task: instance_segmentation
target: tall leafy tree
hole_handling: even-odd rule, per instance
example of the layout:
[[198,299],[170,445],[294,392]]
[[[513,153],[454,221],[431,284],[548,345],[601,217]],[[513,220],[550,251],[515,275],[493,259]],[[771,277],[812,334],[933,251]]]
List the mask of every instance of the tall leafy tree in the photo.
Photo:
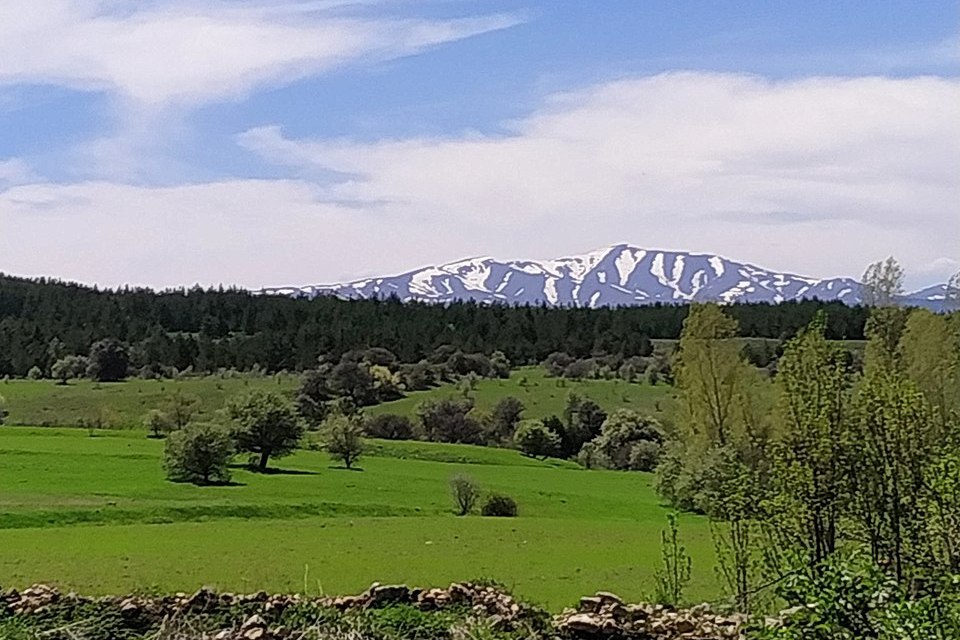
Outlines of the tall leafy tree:
[[840,527],[848,502],[848,455],[851,442],[848,423],[851,419],[850,394],[851,376],[842,346],[825,339],[825,318],[820,314],[811,325],[787,343],[779,363],[776,384],[779,394],[777,409],[779,428],[775,450],[776,462],[773,474],[780,518],[776,530],[779,539],[804,550],[810,563],[816,566],[836,551],[840,538]]
[[227,413],[231,420],[233,428],[232,432],[238,452],[251,453],[256,461],[256,468],[262,472],[267,470],[269,459],[289,455],[297,448],[304,431],[303,424],[292,403],[278,393],[257,391],[230,401],[227,406]]

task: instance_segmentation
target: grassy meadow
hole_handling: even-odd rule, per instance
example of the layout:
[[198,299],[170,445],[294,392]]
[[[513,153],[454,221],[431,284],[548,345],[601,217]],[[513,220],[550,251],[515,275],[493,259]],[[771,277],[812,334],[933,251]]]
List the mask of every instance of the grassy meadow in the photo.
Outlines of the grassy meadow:
[[[0,382],[0,397],[5,398],[9,416],[6,423],[15,425],[72,427],[98,423],[107,428],[129,428],[139,426],[143,417],[149,410],[162,407],[168,398],[178,391],[199,398],[197,421],[211,419],[230,397],[257,389],[270,389],[294,395],[300,379],[291,373],[264,377],[188,377],[172,380],[131,380],[115,383],[98,383],[87,380],[74,380],[64,386],[49,380],[10,379]],[[662,416],[672,401],[674,390],[666,385],[651,386],[644,383],[629,384],[621,380],[590,380],[574,381],[548,377],[542,367],[525,367],[512,372],[509,379],[481,379],[472,393],[480,410],[489,410],[502,397],[515,396],[524,402],[526,418],[542,418],[553,414],[562,415],[567,396],[571,391],[591,398],[607,410],[628,407],[655,416]],[[367,408],[368,414],[395,413],[414,416],[418,403],[425,400],[459,395],[461,391],[455,385],[446,384],[430,390],[413,392],[399,400]]]
[[[160,465],[163,442],[149,439],[140,431],[7,427],[0,428],[0,575],[5,586],[23,586],[39,580],[94,594],[144,589],[190,590],[206,584],[223,589],[297,591],[336,593],[359,591],[375,580],[430,585],[475,578],[496,578],[531,600],[556,609],[595,589],[609,589],[637,599],[653,590],[652,572],[659,562],[659,538],[667,512],[653,490],[650,474],[585,471],[568,462],[531,460],[514,451],[455,445],[374,441],[358,472],[335,467],[324,452],[304,450],[277,462],[277,472],[263,476],[236,467],[231,486],[203,487],[168,482]],[[515,519],[453,516],[447,483],[454,473],[469,473],[488,490],[508,493],[517,499],[522,513]],[[712,568],[712,545],[705,521],[685,515],[680,526],[695,563],[690,597],[709,598],[717,595]]]

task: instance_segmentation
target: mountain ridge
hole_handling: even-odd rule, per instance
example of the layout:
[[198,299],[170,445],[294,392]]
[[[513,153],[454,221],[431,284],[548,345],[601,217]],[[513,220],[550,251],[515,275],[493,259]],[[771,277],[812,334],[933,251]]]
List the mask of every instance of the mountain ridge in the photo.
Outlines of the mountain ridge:
[[[385,298],[395,295],[402,300],[442,303],[464,300],[491,303],[593,307],[696,302],[763,302],[774,303],[815,298],[825,301],[835,300],[854,305],[861,301],[861,283],[849,277],[817,278],[768,269],[749,263],[736,261],[715,254],[647,249],[627,244],[618,244],[581,254],[546,260],[497,260],[486,255],[412,270],[397,275],[366,278],[342,283],[287,287],[267,287],[259,293],[310,297],[330,295],[345,299]],[[903,296],[904,303],[938,310],[943,309],[947,285],[935,285]]]

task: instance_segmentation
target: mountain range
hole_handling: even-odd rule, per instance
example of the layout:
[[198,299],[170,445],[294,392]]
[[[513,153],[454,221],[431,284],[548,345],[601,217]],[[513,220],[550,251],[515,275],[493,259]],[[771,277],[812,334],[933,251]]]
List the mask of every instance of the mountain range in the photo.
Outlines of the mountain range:
[[[621,244],[579,255],[549,260],[518,260],[502,261],[487,257],[472,258],[437,266],[430,266],[394,276],[369,278],[346,283],[295,287],[270,287],[260,291],[265,294],[313,297],[327,295],[348,299],[383,298],[395,295],[401,299],[443,303],[466,300],[490,303],[593,307],[696,302],[760,302],[775,303],[815,298],[857,305],[861,300],[861,283],[846,277],[820,279],[772,270],[710,254],[652,250]],[[947,285],[935,285],[903,296],[903,304],[940,310],[944,307]]]

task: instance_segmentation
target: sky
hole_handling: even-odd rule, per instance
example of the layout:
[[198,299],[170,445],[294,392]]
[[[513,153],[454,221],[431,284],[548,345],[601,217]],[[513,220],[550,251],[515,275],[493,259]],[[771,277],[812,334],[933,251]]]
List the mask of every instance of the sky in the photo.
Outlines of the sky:
[[868,263],[893,255],[906,267],[908,289],[941,282],[960,269],[960,5],[954,0],[590,0],[5,0],[0,3],[0,273],[52,277],[106,286],[270,286],[333,283],[483,255],[507,259],[571,256],[613,244],[712,253],[770,268],[819,277],[859,276]]

